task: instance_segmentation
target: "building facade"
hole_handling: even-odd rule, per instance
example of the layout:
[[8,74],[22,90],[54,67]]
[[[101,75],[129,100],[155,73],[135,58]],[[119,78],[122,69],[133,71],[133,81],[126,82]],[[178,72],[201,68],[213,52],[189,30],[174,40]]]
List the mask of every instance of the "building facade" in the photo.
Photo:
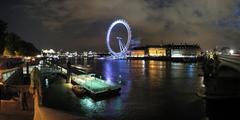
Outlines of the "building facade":
[[155,45],[139,47],[134,48],[129,51],[129,58],[137,58],[154,59],[159,58],[159,59],[163,58],[172,59],[191,58],[195,58],[200,57],[201,53],[201,49],[200,46],[196,45],[186,45],[188,44],[182,45],[175,45],[171,44],[169,45]]

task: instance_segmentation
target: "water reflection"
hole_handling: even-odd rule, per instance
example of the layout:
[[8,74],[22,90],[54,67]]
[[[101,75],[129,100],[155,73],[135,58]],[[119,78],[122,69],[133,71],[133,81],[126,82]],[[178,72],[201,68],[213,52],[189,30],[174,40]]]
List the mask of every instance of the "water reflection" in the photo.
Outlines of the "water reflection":
[[88,111],[86,112],[91,113],[95,111],[100,112],[103,110],[105,109],[103,109],[106,105],[105,101],[97,101],[97,102],[92,99],[88,97],[85,98],[81,99],[79,99],[79,101],[81,106],[83,107],[84,111]]
[[194,64],[188,64],[187,66],[187,70],[188,76],[192,77],[194,74],[193,75],[194,71],[194,67],[195,68]]
[[[163,61],[128,60],[86,60],[82,59],[77,62],[78,63],[92,66],[92,72],[100,76],[108,82],[118,84],[118,80],[122,80],[121,87],[122,85],[121,95],[105,99],[99,101],[95,101],[89,97],[82,98],[78,98],[73,95],[69,96],[69,93],[56,89],[55,92],[61,92],[61,97],[66,96],[63,98],[70,99],[74,104],[73,106],[71,102],[68,102],[71,110],[77,115],[90,117],[96,119],[105,119],[109,120],[116,119],[118,120],[139,119],[160,119],[166,120],[171,119],[200,120],[205,117],[205,111],[206,107],[203,100],[195,95],[196,87],[200,82],[201,79],[198,75],[198,70],[199,68],[197,64],[187,63],[175,63]],[[53,99],[56,93],[50,93]],[[55,88],[50,86],[50,88],[55,89]]]
[[104,75],[105,76],[105,80],[108,82],[106,83],[113,84],[112,77],[112,70],[113,72],[112,67],[110,64],[111,63],[106,63],[104,67],[104,68],[106,71]]

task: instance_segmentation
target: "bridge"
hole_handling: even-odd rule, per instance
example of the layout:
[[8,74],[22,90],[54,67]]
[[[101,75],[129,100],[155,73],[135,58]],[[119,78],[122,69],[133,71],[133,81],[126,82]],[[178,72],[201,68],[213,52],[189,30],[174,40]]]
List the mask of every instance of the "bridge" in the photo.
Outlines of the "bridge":
[[209,64],[208,62],[204,65],[205,69],[205,73],[203,82],[200,88],[197,92],[198,95],[205,98],[210,99],[232,98],[240,98],[240,56],[226,56],[222,55],[217,57],[219,58],[216,60],[214,60],[213,65],[207,65]]
[[[224,71],[224,69],[228,68],[232,70],[234,72],[238,72],[239,75],[240,71],[240,56],[225,56],[221,55],[223,56],[219,56],[220,63],[219,65],[219,69]],[[220,71],[219,71],[220,73],[222,72]]]

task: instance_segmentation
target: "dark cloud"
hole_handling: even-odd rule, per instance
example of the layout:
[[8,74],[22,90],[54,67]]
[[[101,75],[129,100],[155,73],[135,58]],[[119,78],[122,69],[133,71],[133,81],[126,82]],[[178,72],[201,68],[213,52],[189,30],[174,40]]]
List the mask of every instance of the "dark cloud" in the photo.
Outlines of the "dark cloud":
[[[69,50],[89,50],[93,48],[97,50],[106,50],[105,39],[106,32],[112,21],[121,18],[126,19],[132,28],[133,36],[141,38],[143,44],[160,44],[163,40],[166,43],[180,43],[182,42],[197,43],[201,44],[203,48],[215,47],[217,45],[235,44],[239,42],[237,33],[235,29],[239,29],[234,26],[239,25],[239,21],[236,17],[239,12],[239,5],[237,0],[157,0],[106,0],[102,1],[98,0],[25,0],[22,2],[13,2],[15,3],[7,2],[12,11],[24,11],[21,14],[25,19],[20,18],[20,22],[24,23],[26,19],[34,25],[28,27],[33,30],[35,37],[31,34],[29,38],[27,32],[22,32],[23,35],[30,39],[39,39],[39,41],[32,41],[38,46],[42,48],[48,47],[68,49]],[[236,37],[228,37],[232,35],[236,35]]]
[[147,1],[147,6],[153,9],[162,9],[168,7],[172,7],[170,6],[174,5],[172,4],[178,0],[145,0],[146,3]]

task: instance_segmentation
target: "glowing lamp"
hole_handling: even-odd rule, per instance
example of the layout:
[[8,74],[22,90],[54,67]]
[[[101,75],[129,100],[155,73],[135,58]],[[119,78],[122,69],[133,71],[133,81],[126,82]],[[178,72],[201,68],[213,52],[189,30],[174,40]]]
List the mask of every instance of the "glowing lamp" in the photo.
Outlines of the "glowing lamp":
[[232,50],[229,50],[230,55],[234,54],[234,50],[230,49]]

